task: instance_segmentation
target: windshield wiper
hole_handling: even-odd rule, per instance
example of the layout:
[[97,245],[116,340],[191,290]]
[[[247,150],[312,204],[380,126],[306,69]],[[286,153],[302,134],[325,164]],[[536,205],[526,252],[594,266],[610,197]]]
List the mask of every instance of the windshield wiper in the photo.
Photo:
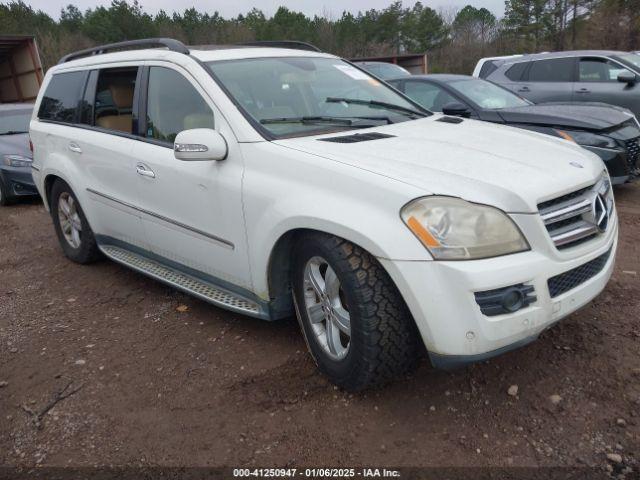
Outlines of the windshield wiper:
[[0,132],[0,135],[9,135],[22,134],[29,133],[26,131],[7,131],[5,132]]
[[421,117],[427,116],[427,113],[403,106],[376,100],[366,100],[337,97],[328,97],[325,101],[328,103],[348,103],[383,108],[389,110],[401,112],[406,114],[417,115]]
[[[342,126],[354,128],[367,128],[379,126],[379,123],[372,123],[372,121],[378,121],[387,123],[393,123],[388,117],[342,117],[320,116],[304,116],[300,117],[286,117],[262,119],[260,121],[261,124],[290,124],[299,123],[305,125],[321,125]],[[369,122],[361,122],[364,120],[369,120]]]

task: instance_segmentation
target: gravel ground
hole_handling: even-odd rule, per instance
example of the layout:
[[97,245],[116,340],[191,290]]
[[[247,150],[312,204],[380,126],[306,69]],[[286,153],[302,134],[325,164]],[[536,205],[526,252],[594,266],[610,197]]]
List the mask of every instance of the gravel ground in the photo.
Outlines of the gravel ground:
[[[640,184],[619,188],[616,193],[621,221],[621,239],[614,277],[604,292],[591,304],[543,334],[538,341],[522,349],[454,373],[435,372],[425,360],[413,374],[383,388],[354,396],[336,389],[316,372],[294,320],[268,323],[217,309],[106,260],[87,267],[74,264],[62,257],[49,217],[40,203],[0,208],[0,467],[177,466],[244,466],[545,467],[590,467],[590,472],[627,479],[640,477]],[[61,400],[37,421],[36,415],[70,383]]]

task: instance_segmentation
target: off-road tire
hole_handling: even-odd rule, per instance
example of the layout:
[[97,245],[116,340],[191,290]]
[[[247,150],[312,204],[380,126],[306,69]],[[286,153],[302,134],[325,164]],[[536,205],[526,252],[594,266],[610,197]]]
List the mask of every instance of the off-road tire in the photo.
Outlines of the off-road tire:
[[[88,264],[96,261],[100,259],[102,255],[98,247],[93,233],[84,213],[76,196],[67,183],[61,180],[56,180],[51,189],[50,200],[50,210],[54,225],[55,230],[60,244],[66,257],[75,262],[81,264]],[[74,200],[78,214],[80,218],[82,227],[80,247],[75,248],[67,242],[62,231],[58,211],[58,205],[60,197],[63,193],[68,193]]]
[[[361,248],[339,237],[320,233],[308,233],[300,236],[295,243],[292,273],[292,281],[298,317],[308,348],[318,367],[334,384],[349,391],[357,391],[387,382],[405,374],[415,366],[420,352],[420,337],[412,317],[399,291],[387,273],[373,256]],[[351,336],[349,350],[342,360],[332,359],[319,343],[313,332],[305,305],[304,288],[304,270],[309,259],[318,256],[324,258],[335,272],[343,290],[351,320]]]

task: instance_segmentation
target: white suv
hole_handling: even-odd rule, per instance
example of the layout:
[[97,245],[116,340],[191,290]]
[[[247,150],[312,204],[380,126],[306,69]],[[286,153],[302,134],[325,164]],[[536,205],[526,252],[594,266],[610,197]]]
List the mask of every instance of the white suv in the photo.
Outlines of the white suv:
[[308,348],[321,370],[336,384],[354,391],[393,377],[409,369],[425,346],[434,366],[448,368],[487,358],[535,339],[541,331],[593,299],[605,287],[613,268],[617,242],[617,219],[609,179],[601,159],[570,142],[531,132],[429,113],[390,87],[342,59],[318,51],[244,46],[195,50],[167,38],[100,47],[68,56],[48,71],[36,105],[30,133],[34,149],[33,176],[50,212],[64,253],[72,260],[84,264],[105,256],[224,308],[270,321],[297,314]]

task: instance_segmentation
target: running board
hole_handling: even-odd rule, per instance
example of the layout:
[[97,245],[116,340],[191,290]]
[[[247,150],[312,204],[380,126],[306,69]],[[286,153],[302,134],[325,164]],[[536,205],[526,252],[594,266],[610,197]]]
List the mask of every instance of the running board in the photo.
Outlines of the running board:
[[257,303],[207,282],[160,263],[159,262],[117,246],[109,245],[99,245],[100,250],[108,257],[114,261],[201,299],[219,307],[257,318],[268,318],[268,313]]

